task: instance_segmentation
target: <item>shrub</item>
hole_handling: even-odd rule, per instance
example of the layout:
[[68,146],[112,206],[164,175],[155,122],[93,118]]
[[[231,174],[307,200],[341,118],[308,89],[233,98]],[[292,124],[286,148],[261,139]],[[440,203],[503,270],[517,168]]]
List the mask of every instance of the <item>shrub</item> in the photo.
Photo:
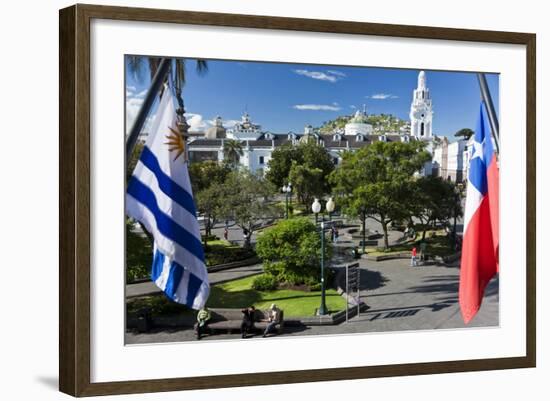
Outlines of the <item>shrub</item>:
[[263,274],[258,276],[253,280],[252,284],[252,288],[259,291],[268,291],[273,290],[277,288],[277,281],[276,277],[269,274]]
[[132,282],[136,280],[149,277],[152,261],[152,256],[153,252],[151,243],[148,238],[134,231],[132,220],[128,219],[126,223],[126,278],[127,282]]
[[[265,271],[276,278],[279,283],[285,282],[293,285],[306,284],[308,279],[317,279],[319,272],[319,262],[321,254],[321,243],[320,235],[315,225],[308,218],[296,218],[280,221],[271,228],[266,230],[258,239],[256,250],[257,254],[264,261]],[[325,247],[325,260],[330,260],[331,250],[331,245],[328,240]]]

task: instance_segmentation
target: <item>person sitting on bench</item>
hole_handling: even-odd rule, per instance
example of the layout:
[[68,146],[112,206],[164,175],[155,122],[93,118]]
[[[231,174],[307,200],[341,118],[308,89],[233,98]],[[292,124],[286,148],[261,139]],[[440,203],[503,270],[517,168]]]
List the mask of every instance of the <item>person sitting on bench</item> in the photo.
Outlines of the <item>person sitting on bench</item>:
[[198,312],[197,317],[197,327],[196,332],[197,340],[200,340],[201,336],[204,332],[208,331],[208,323],[211,318],[211,312],[206,306]]
[[279,323],[280,319],[280,310],[277,306],[276,304],[272,304],[269,309],[268,312],[268,317],[267,321],[268,323],[264,331],[263,336],[264,337],[266,337],[276,326]]

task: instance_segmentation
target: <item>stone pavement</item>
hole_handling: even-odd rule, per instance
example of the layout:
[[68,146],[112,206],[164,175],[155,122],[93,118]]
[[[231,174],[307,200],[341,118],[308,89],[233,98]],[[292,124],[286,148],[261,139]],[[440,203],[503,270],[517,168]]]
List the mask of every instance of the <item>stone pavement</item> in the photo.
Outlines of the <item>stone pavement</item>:
[[[228,281],[253,275],[260,274],[263,270],[262,264],[255,264],[255,265],[232,268],[231,269],[214,272],[209,272],[208,276],[210,284],[214,284]],[[126,297],[132,297],[143,296],[162,293],[161,291],[152,281],[147,281],[142,283],[126,284]]]
[[[346,323],[334,326],[286,327],[284,336],[320,335],[350,333],[445,329],[466,327],[462,321],[458,303],[458,293],[459,271],[458,267],[437,266],[426,266],[410,267],[408,260],[399,259],[380,262],[360,260],[361,272],[361,296],[370,309]],[[499,322],[498,287],[498,278],[494,278],[488,286],[480,312],[467,327],[479,327],[498,326]],[[192,329],[163,330],[142,334],[128,332],[125,337],[127,344],[170,342],[194,340]],[[221,334],[212,336],[205,336],[202,341],[228,339],[241,339],[238,334]]]

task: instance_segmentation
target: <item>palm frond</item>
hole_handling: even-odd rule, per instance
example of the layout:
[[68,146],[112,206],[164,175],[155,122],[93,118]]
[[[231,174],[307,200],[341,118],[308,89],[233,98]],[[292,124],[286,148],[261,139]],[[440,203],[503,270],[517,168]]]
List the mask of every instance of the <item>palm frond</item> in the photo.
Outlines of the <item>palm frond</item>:
[[149,57],[148,60],[150,71],[150,78],[153,79],[160,64],[161,58],[155,57]]
[[128,69],[129,71],[133,76],[135,80],[140,80],[143,74],[143,71],[144,57],[140,56],[128,56]]
[[197,59],[196,62],[196,71],[199,76],[205,75],[208,71],[208,64],[206,60],[202,59]]

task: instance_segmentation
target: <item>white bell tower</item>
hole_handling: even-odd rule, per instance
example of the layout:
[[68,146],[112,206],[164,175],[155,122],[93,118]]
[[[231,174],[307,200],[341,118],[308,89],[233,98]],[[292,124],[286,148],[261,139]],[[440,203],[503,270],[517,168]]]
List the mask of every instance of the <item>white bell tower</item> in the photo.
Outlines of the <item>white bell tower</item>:
[[421,71],[418,76],[417,88],[413,92],[413,100],[411,104],[410,114],[411,124],[411,135],[416,138],[422,140],[432,140],[432,120],[433,114],[432,105],[432,101],[429,90],[426,85],[426,75],[424,71]]

